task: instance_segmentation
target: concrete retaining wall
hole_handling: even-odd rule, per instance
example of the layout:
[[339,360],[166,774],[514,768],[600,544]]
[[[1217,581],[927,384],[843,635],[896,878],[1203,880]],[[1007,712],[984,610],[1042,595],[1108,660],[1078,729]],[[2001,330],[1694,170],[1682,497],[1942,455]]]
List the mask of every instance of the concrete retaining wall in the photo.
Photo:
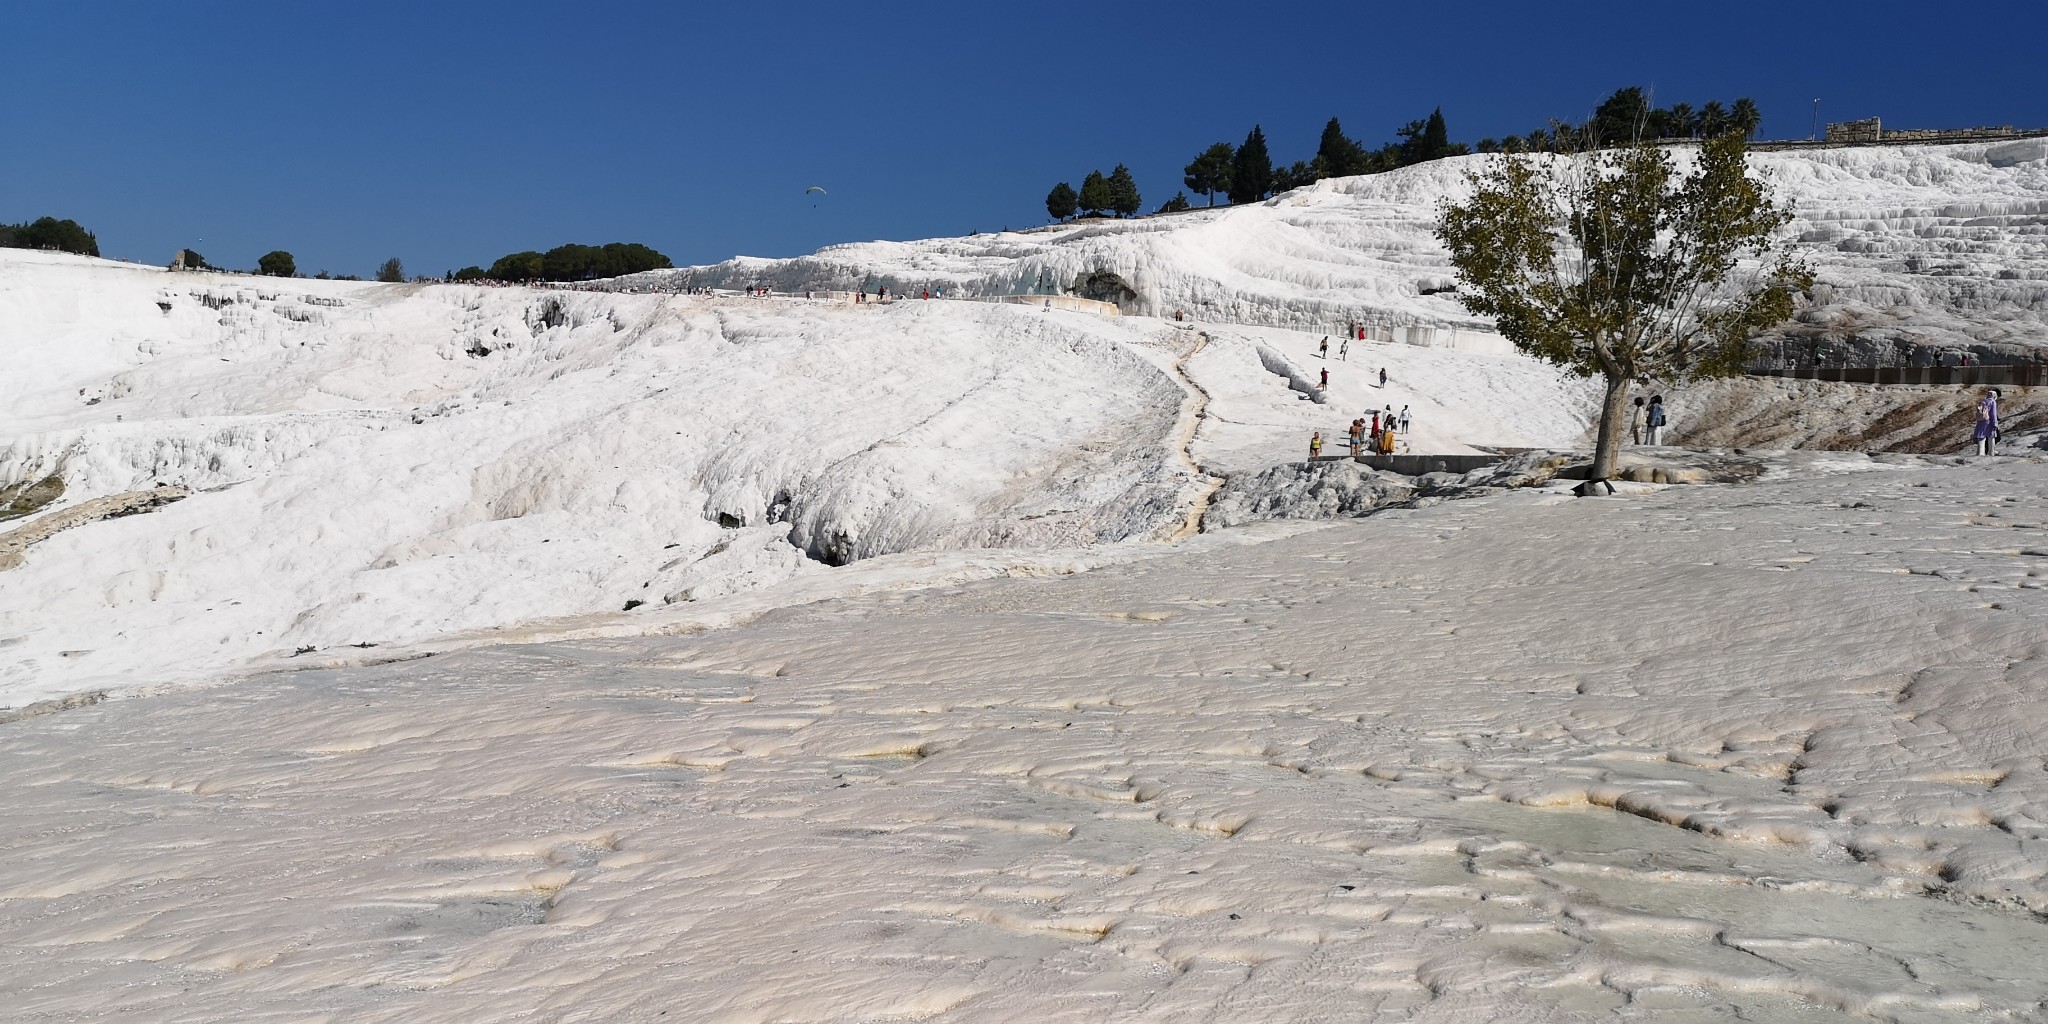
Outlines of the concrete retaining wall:
[[[1355,460],[1376,470],[1414,476],[1435,472],[1444,472],[1461,474],[1500,463],[1504,457],[1497,455],[1407,455],[1374,455],[1356,456]],[[1355,458],[1348,455],[1319,456],[1315,461],[1332,461]]]

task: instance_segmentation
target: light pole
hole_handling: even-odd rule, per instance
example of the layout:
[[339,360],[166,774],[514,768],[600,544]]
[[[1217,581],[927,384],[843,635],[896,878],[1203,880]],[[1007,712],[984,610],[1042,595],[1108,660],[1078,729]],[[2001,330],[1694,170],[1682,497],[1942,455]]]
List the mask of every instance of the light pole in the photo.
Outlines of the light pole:
[[1813,125],[1810,137],[1810,141],[1819,141],[1819,98],[1813,99]]

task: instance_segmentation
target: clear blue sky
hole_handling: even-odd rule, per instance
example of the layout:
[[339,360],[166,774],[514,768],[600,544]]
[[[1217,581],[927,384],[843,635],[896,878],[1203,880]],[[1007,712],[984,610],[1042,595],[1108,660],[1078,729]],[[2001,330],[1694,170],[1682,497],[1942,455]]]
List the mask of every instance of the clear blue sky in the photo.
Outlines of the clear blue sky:
[[1753,97],[1763,109],[1765,137],[1806,137],[1816,96],[1824,120],[1881,115],[1890,126],[2048,125],[2048,3],[1751,2],[1273,3],[573,3],[174,3],[0,1],[0,221],[70,216],[96,232],[105,255],[161,262],[188,245],[221,266],[246,267],[274,247],[295,252],[300,269],[367,274],[388,255],[431,274],[561,242],[644,241],[685,265],[744,255],[791,256],[839,241],[943,235],[1044,223],[1043,196],[1054,183],[1128,163],[1150,208],[1172,196],[1193,153],[1262,122],[1277,161],[1306,158],[1329,115],[1370,146],[1440,104],[1455,140],[1526,132],[1553,117],[1580,118],[1619,85],[1652,86],[1660,103]]

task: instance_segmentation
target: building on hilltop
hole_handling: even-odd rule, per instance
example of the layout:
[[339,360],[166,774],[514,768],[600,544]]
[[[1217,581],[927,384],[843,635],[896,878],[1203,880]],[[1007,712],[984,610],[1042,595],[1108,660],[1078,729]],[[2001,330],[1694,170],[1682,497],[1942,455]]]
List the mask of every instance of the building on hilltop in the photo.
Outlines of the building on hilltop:
[[1866,119],[1828,124],[1826,128],[1825,140],[1830,143],[1869,142],[1880,142],[1883,136],[1881,119],[1876,117]]

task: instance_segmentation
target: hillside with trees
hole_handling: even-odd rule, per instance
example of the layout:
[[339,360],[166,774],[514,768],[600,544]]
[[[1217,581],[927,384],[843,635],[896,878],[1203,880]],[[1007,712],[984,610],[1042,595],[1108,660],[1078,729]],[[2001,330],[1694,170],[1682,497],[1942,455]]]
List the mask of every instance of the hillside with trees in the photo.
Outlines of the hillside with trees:
[[599,246],[564,244],[544,252],[526,251],[509,254],[498,259],[486,270],[468,266],[453,276],[457,280],[492,279],[500,281],[576,281],[615,277],[652,270],[673,268],[670,258],[642,244],[613,242]]
[[73,220],[44,216],[32,222],[17,224],[0,224],[0,247],[31,249],[48,249],[95,257],[101,254],[95,236]]
[[[1380,173],[1439,159],[1477,152],[1543,152],[1628,145],[1638,141],[1711,139],[1732,133],[1752,138],[1761,123],[1761,111],[1750,98],[1739,98],[1726,105],[1714,99],[1697,108],[1683,102],[1656,108],[1643,88],[1629,85],[1608,96],[1584,123],[1553,121],[1524,135],[1483,139],[1471,144],[1452,140],[1445,115],[1440,107],[1397,128],[1392,139],[1373,148],[1347,135],[1337,116],[1327,121],[1311,157],[1282,164],[1271,155],[1262,125],[1254,125],[1241,144],[1218,141],[1201,150],[1184,168],[1183,186],[1213,207],[1220,193],[1232,205],[1251,203],[1327,178]],[[1076,216],[1136,215],[1135,183],[1127,184],[1131,194],[1119,193],[1116,173],[1106,178],[1097,170],[1085,179],[1078,193],[1062,182],[1047,197],[1048,214],[1057,222]],[[1162,210],[1186,208],[1171,201]],[[1128,169],[1118,164],[1117,171],[1129,178]]]

